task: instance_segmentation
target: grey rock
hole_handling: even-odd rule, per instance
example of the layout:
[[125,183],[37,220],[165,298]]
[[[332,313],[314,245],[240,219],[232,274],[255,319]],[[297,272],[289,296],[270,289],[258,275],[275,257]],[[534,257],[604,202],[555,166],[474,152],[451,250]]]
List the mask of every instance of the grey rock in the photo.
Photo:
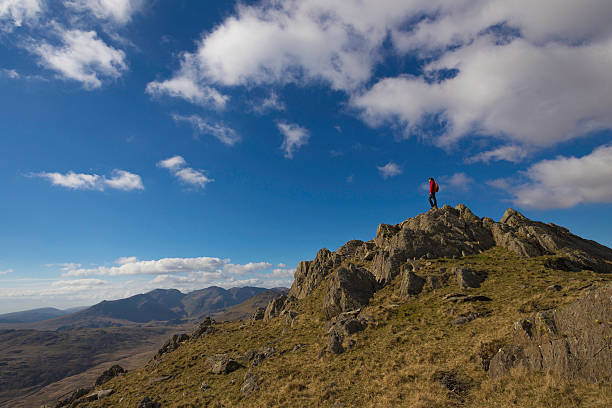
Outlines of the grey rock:
[[357,267],[350,263],[347,267],[339,267],[332,275],[327,286],[324,300],[323,311],[327,319],[334,317],[342,312],[362,307],[368,304],[369,300],[373,295],[377,287],[374,276],[366,269]]
[[459,285],[462,288],[476,288],[480,287],[481,283],[486,279],[487,275],[485,272],[471,270],[473,269],[456,267],[452,268],[451,272],[455,274]]
[[194,331],[191,335],[191,339],[196,340],[205,335],[213,334],[218,330],[214,326],[216,322],[210,317],[208,317],[202,321]]
[[258,375],[250,372],[247,372],[240,390],[246,396],[248,396],[254,392],[260,389],[261,379]]
[[309,294],[322,282],[325,277],[341,264],[342,259],[340,255],[332,253],[323,247],[317,254],[313,261],[304,261],[300,262],[294,276],[294,281],[289,291],[289,295],[294,296],[298,299],[302,299]]
[[190,339],[189,335],[183,333],[181,334],[175,334],[165,342],[156,354],[154,358],[158,358],[165,354],[170,353],[179,348],[181,344]]
[[232,359],[226,354],[220,354],[208,357],[205,361],[205,366],[209,369],[211,373],[216,374],[228,374],[242,367],[236,360]]
[[448,275],[432,275],[434,274],[426,276],[426,280],[427,284],[433,289],[440,289],[446,286],[448,281]]
[[287,300],[287,295],[283,295],[271,300],[270,301],[265,309],[263,321],[268,322],[272,319],[279,316],[284,307]]
[[530,370],[549,372],[569,380],[577,378],[597,382],[612,378],[612,349],[610,342],[612,331],[608,322],[612,314],[612,283],[590,291],[586,295],[568,306],[550,311],[540,312],[529,319],[524,319],[515,323],[511,344],[501,349],[490,361],[489,375],[494,378],[504,375],[514,366],[521,365]]
[[333,333],[329,335],[328,340],[328,347],[327,347],[330,352],[336,354],[340,354],[344,352],[345,350],[343,346],[342,345],[343,337],[335,333]]
[[462,316],[459,317],[451,321],[451,325],[461,325],[469,322],[476,319],[476,318],[480,317],[480,314],[476,313],[469,313],[469,314]]
[[117,365],[113,365],[113,366],[103,372],[96,380],[95,385],[96,387],[100,386],[117,376],[125,374],[127,371],[122,368],[121,366]]
[[262,320],[264,317],[265,312],[265,308],[260,307],[255,310],[255,312],[251,315],[250,320],[253,321]]
[[206,390],[211,388],[209,384],[205,381],[203,381],[200,387],[200,389],[202,392],[206,391]]
[[92,388],[77,388],[69,397],[65,399],[58,402],[55,406],[55,408],[60,408],[65,406],[69,406],[83,397],[87,395],[91,392]]
[[403,299],[408,299],[409,297],[417,295],[421,293],[425,284],[425,279],[411,271],[404,271],[401,284],[399,290],[399,296]]

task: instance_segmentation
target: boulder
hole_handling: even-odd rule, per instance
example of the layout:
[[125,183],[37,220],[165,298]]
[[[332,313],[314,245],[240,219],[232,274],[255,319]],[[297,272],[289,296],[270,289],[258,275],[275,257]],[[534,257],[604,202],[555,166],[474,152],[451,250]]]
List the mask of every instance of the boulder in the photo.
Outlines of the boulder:
[[228,374],[242,367],[236,360],[232,359],[226,354],[220,354],[208,357],[205,361],[205,366],[209,369],[211,373],[216,374]]
[[328,343],[327,348],[331,353],[336,354],[340,354],[344,352],[345,350],[343,346],[342,345],[343,337],[335,333],[331,333],[328,338]]
[[159,349],[154,358],[158,358],[165,354],[172,352],[178,348],[179,346],[190,338],[188,334],[183,333],[181,334],[175,334],[169,339],[165,342],[163,346]]
[[444,274],[431,274],[433,275],[428,275],[426,278],[426,282],[428,286],[435,290],[443,288],[447,284],[449,276]]
[[66,406],[70,406],[75,402],[87,395],[91,392],[92,388],[77,388],[69,397],[65,399],[58,402],[55,406],[55,408],[60,408]]
[[210,317],[205,318],[191,334],[191,340],[196,340],[202,336],[212,334],[218,330],[214,326],[215,320]]
[[251,316],[249,320],[253,322],[258,320],[262,320],[264,317],[265,312],[265,308],[260,307],[259,306]]
[[481,283],[486,279],[487,275],[485,272],[479,271],[475,271],[471,269],[467,268],[455,267],[450,271],[456,276],[458,284],[462,288],[476,288],[480,287]]
[[273,318],[279,316],[283,309],[287,300],[286,294],[271,300],[268,304],[265,310],[263,321],[268,322]]
[[399,296],[403,299],[407,299],[412,296],[418,295],[422,291],[426,281],[423,277],[419,276],[413,272],[406,270],[404,272],[399,290]]
[[103,372],[96,380],[95,385],[96,387],[100,386],[117,376],[125,374],[127,371],[122,368],[121,366],[117,365],[113,365],[113,366]]
[[369,300],[373,295],[377,287],[376,281],[374,277],[368,270],[350,264],[346,267],[339,267],[332,275],[327,286],[324,300],[323,311],[327,320],[343,312],[354,309],[359,308],[368,304]]
[[524,319],[515,323],[511,342],[509,346],[501,348],[489,363],[489,375],[494,378],[504,375],[514,366],[521,365],[528,369],[549,372],[569,380],[578,378],[593,382],[608,380],[612,379],[612,356],[610,316],[612,316],[612,283],[593,290],[572,304],[552,311],[540,312],[528,319]]
[[245,396],[248,396],[254,392],[260,389],[260,385],[262,381],[260,377],[254,373],[248,372],[245,375],[243,383],[240,390]]

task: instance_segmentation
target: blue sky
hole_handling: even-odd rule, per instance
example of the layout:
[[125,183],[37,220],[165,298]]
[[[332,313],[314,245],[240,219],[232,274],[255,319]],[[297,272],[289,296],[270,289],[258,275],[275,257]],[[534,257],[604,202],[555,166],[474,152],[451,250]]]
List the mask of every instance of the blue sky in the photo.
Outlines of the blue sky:
[[515,207],[532,218],[564,225],[577,234],[612,246],[612,75],[612,2],[594,0],[585,2],[473,0],[296,1],[206,2],[174,0],[0,0],[0,185],[4,194],[0,204],[0,313],[42,306],[68,307],[128,296],[158,287],[193,290],[209,286],[289,286],[298,261],[313,258],[320,247],[335,249],[350,239],[371,239],[379,222],[396,223],[429,209],[424,184],[431,175],[440,182],[439,204],[465,203],[478,215],[499,219],[507,207]]

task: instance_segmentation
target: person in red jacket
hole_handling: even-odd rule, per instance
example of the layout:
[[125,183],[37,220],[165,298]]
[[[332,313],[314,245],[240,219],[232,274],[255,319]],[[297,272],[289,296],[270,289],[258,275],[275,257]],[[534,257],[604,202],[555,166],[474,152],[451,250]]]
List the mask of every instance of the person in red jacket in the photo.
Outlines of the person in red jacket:
[[431,208],[438,208],[437,205],[436,193],[439,189],[438,185],[434,179],[430,177],[429,180],[429,186],[430,184],[429,191],[429,201]]

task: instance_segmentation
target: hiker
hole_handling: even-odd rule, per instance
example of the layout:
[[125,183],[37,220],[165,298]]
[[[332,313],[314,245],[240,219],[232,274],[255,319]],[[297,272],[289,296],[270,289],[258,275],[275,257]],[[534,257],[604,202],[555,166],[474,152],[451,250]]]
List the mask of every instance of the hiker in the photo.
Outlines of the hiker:
[[431,177],[429,179],[429,201],[431,208],[438,208],[437,205],[437,201],[435,195],[437,191],[438,193],[439,187],[436,181]]

